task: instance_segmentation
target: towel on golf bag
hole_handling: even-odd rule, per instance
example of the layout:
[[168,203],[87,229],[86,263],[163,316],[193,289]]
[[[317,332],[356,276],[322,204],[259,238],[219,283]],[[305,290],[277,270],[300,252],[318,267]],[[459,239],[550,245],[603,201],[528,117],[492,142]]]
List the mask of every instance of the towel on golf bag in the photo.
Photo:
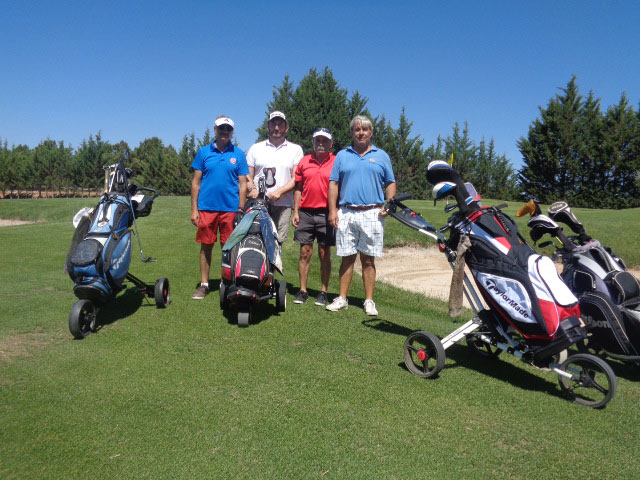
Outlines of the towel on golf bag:
[[236,227],[223,247],[222,251],[229,251],[247,235],[252,225],[255,218],[258,217],[262,236],[270,263],[274,266],[279,273],[282,274],[282,265],[281,250],[277,238],[277,233],[274,227],[273,221],[265,208],[259,208],[246,213]]
[[462,235],[459,240],[456,255],[457,260],[453,270],[450,288],[448,305],[449,307],[449,317],[456,317],[461,314],[463,305],[464,279],[464,271],[466,263],[464,254],[471,245],[471,242],[466,235]]

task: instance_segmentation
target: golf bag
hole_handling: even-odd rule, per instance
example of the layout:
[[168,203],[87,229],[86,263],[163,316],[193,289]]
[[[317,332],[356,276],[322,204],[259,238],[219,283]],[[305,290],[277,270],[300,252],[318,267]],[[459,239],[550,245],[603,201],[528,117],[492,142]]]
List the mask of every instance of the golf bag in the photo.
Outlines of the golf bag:
[[220,307],[224,310],[231,306],[237,308],[238,326],[248,326],[252,317],[252,306],[263,301],[275,298],[277,311],[286,311],[286,282],[274,280],[274,274],[277,270],[282,275],[281,248],[274,223],[268,213],[265,183],[264,179],[259,179],[259,197],[248,201],[241,219],[222,249],[220,293]]
[[[624,261],[609,248],[587,235],[583,226],[565,202],[556,202],[549,207],[549,216],[542,215],[534,201],[533,206],[529,207],[533,215],[528,224],[531,228],[531,236],[535,243],[546,233],[558,240],[556,256],[562,259],[563,267],[562,278],[578,298],[583,319],[586,324],[589,337],[586,344],[590,350],[623,360],[640,361],[640,282],[627,270]],[[555,222],[561,222],[569,226],[577,235],[568,237],[564,233],[562,228]]]
[[[449,303],[450,315],[455,316],[462,312],[462,296],[466,297],[475,315],[442,339],[427,331],[412,332],[405,341],[403,354],[405,367],[413,374],[425,378],[434,378],[445,366],[447,348],[464,339],[473,352],[484,358],[494,358],[502,352],[517,356],[529,364],[556,372],[562,390],[575,402],[593,408],[602,408],[614,397],[617,386],[615,375],[605,361],[591,354],[583,353],[567,356],[567,348],[586,338],[586,331],[580,317],[580,309],[577,299],[559,277],[550,258],[536,254],[520,235],[516,225],[502,210],[503,206],[487,207],[481,205],[479,196],[471,185],[465,185],[457,172],[443,160],[429,163],[427,178],[433,185],[434,200],[454,196],[457,204],[445,206],[446,213],[454,212],[443,227],[438,229],[401,202],[411,196],[399,193],[385,205],[385,211],[402,223],[434,239],[453,269]],[[465,274],[466,266],[470,270],[473,281]]]
[[[85,208],[78,212],[74,218],[75,231],[66,259],[65,269],[74,283],[73,292],[79,300],[72,309],[69,319],[70,332],[77,338],[83,338],[97,328],[96,315],[96,307],[101,307],[114,298],[124,287],[124,281],[129,280],[139,287],[142,294],[154,297],[157,306],[163,308],[170,303],[168,279],[164,278],[157,279],[155,286],[146,284],[128,272],[132,255],[132,224],[137,228],[136,218],[148,216],[151,212],[153,201],[158,195],[157,191],[146,187],[137,187],[127,181],[132,172],[124,167],[124,162],[105,166],[105,192],[101,197],[96,207],[92,209]],[[143,262],[154,260],[142,256]],[[145,190],[152,195],[144,195]],[[142,249],[138,235],[141,255]]]
[[266,247],[261,234],[260,220],[257,215],[252,221],[246,236],[239,241],[232,249],[223,252],[222,263],[222,280],[238,288],[242,288],[256,292],[270,285],[273,278],[273,268],[268,259]]
[[465,185],[457,172],[444,162],[432,162],[428,169],[427,178],[437,189],[440,182],[447,182],[455,186],[448,193],[456,198],[458,210],[448,222],[452,227],[447,246],[453,251],[457,251],[460,240],[465,236],[471,244],[464,253],[464,259],[483,298],[490,309],[482,314],[503,331],[512,328],[521,334],[537,359],[547,358],[565,349],[584,336],[584,330],[579,319],[580,311],[577,299],[559,277],[551,259],[537,254],[522,238],[514,221],[498,207],[481,207],[476,197],[469,193],[469,187]]

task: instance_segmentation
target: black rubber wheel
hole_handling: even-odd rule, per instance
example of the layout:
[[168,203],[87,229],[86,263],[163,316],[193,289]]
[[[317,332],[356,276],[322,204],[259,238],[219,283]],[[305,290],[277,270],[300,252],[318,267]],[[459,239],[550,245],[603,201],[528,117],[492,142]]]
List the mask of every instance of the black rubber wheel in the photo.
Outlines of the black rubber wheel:
[[220,282],[219,289],[219,295],[220,307],[223,311],[224,310],[228,308],[228,302],[226,298],[226,293],[227,287],[225,283],[221,280]]
[[251,319],[251,306],[242,306],[238,308],[237,318],[237,322],[239,327],[248,327],[250,323]]
[[418,331],[410,334],[407,338],[404,345],[404,362],[408,370],[415,375],[425,378],[435,377],[443,368],[446,360],[445,351],[439,338],[430,332],[422,331]]
[[276,307],[278,311],[282,312],[286,311],[286,301],[287,283],[284,281],[278,281],[276,287]]
[[610,366],[603,360],[591,354],[579,353],[571,356],[561,364],[560,369],[572,374],[572,378],[567,378],[559,374],[559,382],[562,389],[569,397],[575,403],[593,408],[602,408],[614,397],[617,387],[617,380]]
[[157,308],[165,308],[169,305],[171,301],[170,296],[170,288],[168,279],[164,277],[160,277],[156,282],[154,292],[154,297]]
[[466,335],[465,339],[467,344],[470,348],[473,353],[478,356],[484,358],[491,359],[495,359],[501,354],[503,350],[490,344],[485,342],[479,338],[477,334],[471,333]]
[[72,308],[69,315],[69,329],[74,338],[79,339],[83,339],[95,330],[96,323],[96,313],[95,308],[92,302],[86,299],[77,301]]

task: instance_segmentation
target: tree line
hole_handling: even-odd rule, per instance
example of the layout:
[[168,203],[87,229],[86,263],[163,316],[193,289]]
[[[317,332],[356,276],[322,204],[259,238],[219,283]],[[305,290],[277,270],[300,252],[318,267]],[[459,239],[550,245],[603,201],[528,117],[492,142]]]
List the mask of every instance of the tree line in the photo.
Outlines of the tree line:
[[[522,168],[516,171],[507,157],[497,152],[493,140],[476,142],[471,139],[468,123],[455,123],[447,136],[440,135],[428,146],[420,136],[412,133],[412,124],[401,107],[397,127],[385,115],[373,116],[367,107],[368,99],[356,91],[351,93],[340,86],[328,67],[320,71],[312,68],[296,86],[288,75],[273,89],[272,98],[266,105],[264,121],[256,128],[258,140],[266,138],[266,122],[270,111],[280,110],[286,113],[290,127],[288,139],[301,145],[305,153],[312,153],[311,133],[320,126],[329,128],[333,134],[335,152],[351,144],[349,121],[357,114],[369,115],[374,124],[373,143],[390,154],[399,191],[409,192],[417,199],[429,199],[432,186],[426,180],[426,167],[431,160],[453,160],[453,165],[484,197],[506,199],[533,197],[544,203],[566,199],[572,206],[622,208],[640,206],[640,117],[623,94],[619,103],[602,112],[599,101],[591,91],[586,98],[579,93],[575,76],[540,112],[540,117],[532,122],[527,136],[519,139],[517,144],[523,158]],[[62,189],[68,186],[98,188],[103,184],[103,166],[127,157],[137,183],[158,189],[163,194],[188,195],[190,190],[191,174],[190,165],[199,148],[214,141],[208,128],[200,138],[191,133],[184,136],[179,150],[156,137],[146,139],[133,149],[124,141],[112,144],[102,139],[101,134],[91,135],[75,149],[61,141],[46,139],[33,149],[23,145],[9,147],[7,141],[0,142],[0,188],[4,194],[9,189]]]

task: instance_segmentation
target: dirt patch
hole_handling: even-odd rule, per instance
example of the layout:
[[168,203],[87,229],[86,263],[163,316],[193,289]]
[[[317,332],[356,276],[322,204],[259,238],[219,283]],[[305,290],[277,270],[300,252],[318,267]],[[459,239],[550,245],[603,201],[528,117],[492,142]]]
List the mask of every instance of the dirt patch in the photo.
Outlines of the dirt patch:
[[[444,255],[436,248],[429,248],[413,246],[407,246],[399,248],[385,249],[382,258],[376,258],[376,279],[408,291],[422,294],[428,297],[439,299],[443,301],[448,301],[452,270]],[[360,262],[356,260],[355,267],[356,271],[361,274]],[[465,298],[465,305],[469,306]]]
[[[448,301],[452,270],[444,255],[436,248],[429,248],[413,246],[408,246],[384,250],[384,257],[376,259],[376,265],[377,281],[381,281],[405,290],[422,294],[428,297]],[[635,276],[640,279],[640,265],[628,269]],[[357,272],[361,273],[359,261],[356,261],[355,268]],[[465,305],[469,307],[465,297]]]
[[56,339],[50,334],[44,333],[40,327],[34,332],[10,335],[3,338],[0,342],[0,361],[6,361],[16,357],[22,357],[27,356],[36,349],[44,347]]
[[0,219],[0,227],[13,226],[29,224],[36,223],[32,221],[27,221],[10,219]]

